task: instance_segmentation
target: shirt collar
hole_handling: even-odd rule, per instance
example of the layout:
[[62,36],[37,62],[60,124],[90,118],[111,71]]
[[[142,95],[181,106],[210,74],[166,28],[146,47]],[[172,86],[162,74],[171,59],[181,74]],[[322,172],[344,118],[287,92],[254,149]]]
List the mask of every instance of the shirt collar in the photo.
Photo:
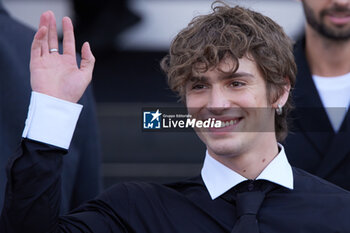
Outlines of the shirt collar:
[[[212,199],[215,199],[233,187],[247,179],[219,162],[209,155],[207,150],[202,170],[201,171],[202,178],[206,187],[207,188]],[[283,147],[281,144],[278,144],[280,150],[279,154],[275,157],[261,173],[255,180],[267,180],[292,190],[294,188],[293,183],[293,174],[291,166],[288,161]]]

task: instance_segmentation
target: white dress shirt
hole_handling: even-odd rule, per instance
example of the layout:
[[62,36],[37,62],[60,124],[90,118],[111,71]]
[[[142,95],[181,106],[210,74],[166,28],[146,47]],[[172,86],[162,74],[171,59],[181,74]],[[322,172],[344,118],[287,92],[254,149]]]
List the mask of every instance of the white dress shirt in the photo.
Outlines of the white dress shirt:
[[52,145],[66,149],[68,149],[80,114],[83,106],[79,104],[74,103],[36,92],[32,92],[28,113],[22,137]]
[[[244,181],[249,180],[242,176],[233,170],[227,167],[213,158],[207,151],[201,173],[204,183],[210,195],[213,200],[220,196],[233,187]],[[281,144],[278,144],[280,151],[279,153],[267,166],[255,180],[266,180],[285,187],[289,189],[293,189],[293,174],[291,166],[288,161],[283,147]]]

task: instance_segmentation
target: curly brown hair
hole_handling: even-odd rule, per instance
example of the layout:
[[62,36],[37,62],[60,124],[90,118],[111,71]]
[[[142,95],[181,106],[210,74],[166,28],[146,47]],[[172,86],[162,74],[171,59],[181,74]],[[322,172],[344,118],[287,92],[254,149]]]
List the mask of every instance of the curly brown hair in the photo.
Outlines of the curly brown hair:
[[[270,103],[274,103],[284,92],[286,87],[289,85],[293,88],[295,81],[296,67],[292,50],[292,43],[281,27],[269,18],[261,14],[239,6],[231,7],[221,1],[217,1],[212,4],[213,13],[206,15],[202,15],[194,18],[173,40],[168,54],[161,62],[161,67],[167,75],[169,87],[180,96],[183,101],[185,101],[185,86],[192,76],[193,69],[194,65],[200,63],[205,65],[204,69],[200,72],[205,72],[209,69],[217,66],[224,57],[228,54],[237,63],[234,71],[238,69],[239,64],[238,59],[248,55],[253,58],[265,79],[268,96],[267,97]],[[275,117],[275,125],[276,137],[278,141],[284,140],[288,132],[287,115],[292,108],[291,97],[289,96],[287,103],[284,105],[282,114]]]

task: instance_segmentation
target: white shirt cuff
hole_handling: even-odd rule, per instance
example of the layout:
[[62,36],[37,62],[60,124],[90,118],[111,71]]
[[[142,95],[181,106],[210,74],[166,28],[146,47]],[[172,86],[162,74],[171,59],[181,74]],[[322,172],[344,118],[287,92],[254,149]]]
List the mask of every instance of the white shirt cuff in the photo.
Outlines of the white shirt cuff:
[[22,136],[22,137],[52,145],[66,149],[68,149],[83,105],[73,103],[33,91],[31,95],[30,104],[24,130]]

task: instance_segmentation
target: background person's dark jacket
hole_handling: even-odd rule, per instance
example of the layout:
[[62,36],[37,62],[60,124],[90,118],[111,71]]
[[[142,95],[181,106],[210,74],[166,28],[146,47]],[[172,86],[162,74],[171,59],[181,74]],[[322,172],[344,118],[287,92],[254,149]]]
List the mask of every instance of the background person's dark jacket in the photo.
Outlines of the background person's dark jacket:
[[334,132],[315,85],[313,81],[309,66],[306,58],[305,49],[305,38],[303,38],[295,44],[294,49],[295,60],[297,64],[298,71],[296,85],[292,93],[295,106],[296,107],[292,114],[292,118],[293,122],[291,130],[284,144],[289,161],[292,166],[298,167],[327,180],[350,191],[350,117],[348,111],[339,132],[334,134]]
[[[24,124],[27,114],[31,91],[30,84],[29,62],[31,45],[35,32],[31,29],[15,20],[6,12],[0,0],[0,210],[3,206],[6,180],[5,169],[9,156],[13,154],[18,147],[21,141],[21,133],[24,128]],[[92,92],[92,88],[88,88],[80,102],[84,106],[70,149],[69,155],[64,158],[62,181],[62,202],[61,211],[65,212],[87,200],[96,196],[100,190],[100,149],[97,131],[95,108]]]

